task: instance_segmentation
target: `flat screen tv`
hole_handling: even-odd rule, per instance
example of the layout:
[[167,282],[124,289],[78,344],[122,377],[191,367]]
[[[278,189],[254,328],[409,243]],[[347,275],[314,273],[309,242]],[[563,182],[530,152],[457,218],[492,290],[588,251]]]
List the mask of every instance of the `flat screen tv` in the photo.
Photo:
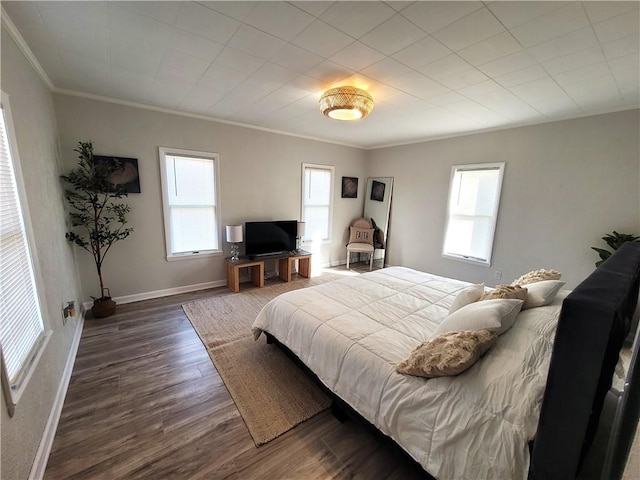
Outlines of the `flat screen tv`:
[[296,219],[286,221],[272,221],[250,222],[245,222],[245,247],[246,255],[251,256],[274,254],[296,249],[297,223]]

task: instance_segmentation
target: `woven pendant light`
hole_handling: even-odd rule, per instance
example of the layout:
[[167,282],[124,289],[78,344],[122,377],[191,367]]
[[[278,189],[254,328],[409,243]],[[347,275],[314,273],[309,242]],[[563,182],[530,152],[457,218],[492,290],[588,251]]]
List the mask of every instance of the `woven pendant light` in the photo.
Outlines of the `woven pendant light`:
[[372,96],[367,92],[361,89],[350,86],[344,86],[330,89],[323,93],[319,102],[322,113],[330,118],[340,120],[357,120],[366,117],[372,110],[374,106],[374,102]]

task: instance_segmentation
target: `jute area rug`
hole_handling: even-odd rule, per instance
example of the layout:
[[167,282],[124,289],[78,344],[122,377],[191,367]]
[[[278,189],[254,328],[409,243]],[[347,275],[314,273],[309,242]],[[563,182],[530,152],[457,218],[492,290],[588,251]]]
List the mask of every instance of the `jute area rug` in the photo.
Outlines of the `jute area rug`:
[[281,435],[302,422],[316,415],[330,406],[330,400],[297,365],[275,346],[266,344],[264,335],[256,342],[251,331],[251,326],[260,310],[268,301],[285,292],[320,284],[340,278],[337,274],[326,274],[310,279],[298,280],[243,292],[210,298],[182,305],[183,309],[208,351],[209,355],[232,397],[256,445],[260,446]]

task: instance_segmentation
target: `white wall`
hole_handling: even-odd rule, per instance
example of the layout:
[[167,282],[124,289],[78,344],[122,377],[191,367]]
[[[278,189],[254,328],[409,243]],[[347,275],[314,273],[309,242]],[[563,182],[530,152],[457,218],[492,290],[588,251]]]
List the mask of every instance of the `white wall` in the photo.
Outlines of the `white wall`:
[[[387,256],[389,264],[408,266],[446,276],[487,284],[508,283],[529,270],[542,267],[559,269],[571,289],[594,270],[594,262],[599,258],[590,246],[607,246],[599,238],[612,231],[640,234],[639,197],[640,154],[639,149],[639,110],[631,110],[617,113],[397,147],[369,151],[367,176],[394,176],[394,186]],[[453,164],[506,162],[505,173],[491,267],[476,266],[441,257],[450,170]],[[503,271],[502,280],[495,280],[495,270]]]
[[[365,181],[361,181],[358,199],[340,199],[341,176],[365,177],[365,151],[351,148],[210,121],[64,95],[56,94],[54,98],[60,134],[61,149],[66,170],[72,169],[77,163],[77,155],[72,151],[78,141],[93,140],[96,154],[138,158],[141,183],[141,194],[130,194],[126,201],[133,207],[128,221],[135,230],[130,237],[114,246],[104,264],[103,277],[114,298],[216,281],[227,282],[223,256],[166,262],[158,152],[159,146],[214,152],[220,155],[222,225],[260,220],[300,219],[301,163],[335,165],[335,205],[333,221],[333,238],[330,245],[322,245],[320,259],[324,263],[334,263],[345,260],[346,229],[352,219],[362,214]],[[92,257],[82,250],[78,255],[85,300],[98,295],[98,282]],[[224,246],[228,256],[228,246],[225,241]]]
[[61,314],[62,301],[80,300],[80,296],[71,247],[65,239],[65,216],[59,178],[61,172],[57,144],[57,133],[52,94],[36,74],[3,26],[1,42],[1,88],[9,96],[20,161],[26,189],[27,205],[33,228],[39,268],[44,281],[43,317],[46,327],[52,330],[52,335],[16,408],[15,417],[9,418],[4,401],[0,408],[0,442],[1,446],[0,479],[27,479],[32,465],[63,375],[64,369],[78,323],[77,317],[63,326]]

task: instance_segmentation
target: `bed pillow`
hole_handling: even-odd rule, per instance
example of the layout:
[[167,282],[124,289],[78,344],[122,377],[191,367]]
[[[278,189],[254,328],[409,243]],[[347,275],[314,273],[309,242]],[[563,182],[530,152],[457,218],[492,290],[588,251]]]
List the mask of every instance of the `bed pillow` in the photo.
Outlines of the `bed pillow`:
[[468,330],[477,331],[485,329],[500,335],[507,331],[513,324],[517,315],[520,311],[524,302],[522,300],[510,299],[493,299],[480,302],[472,303],[463,307],[446,317],[434,331],[435,334],[440,334],[448,332]]
[[354,227],[350,227],[350,234],[349,243],[365,243],[373,245],[373,241],[374,229],[365,229]]
[[546,280],[527,285],[528,294],[523,306],[522,309],[526,309],[549,305],[555,298],[560,289],[565,285],[565,282],[554,280]]
[[507,285],[498,285],[495,289],[485,293],[480,297],[480,301],[503,298],[510,299],[517,299],[525,301],[527,297],[527,288],[523,288],[518,285],[513,286]]
[[460,291],[455,298],[449,310],[449,314],[450,314],[471,303],[478,301],[485,292],[485,287],[484,283],[468,286]]
[[526,285],[537,282],[547,280],[559,280],[561,277],[561,272],[553,269],[539,269],[527,273],[512,282],[511,285]]
[[395,368],[398,373],[430,378],[444,376],[452,376],[460,374],[472,366],[495,342],[497,335],[487,330],[463,331],[445,333],[432,338],[415,348],[408,357]]

